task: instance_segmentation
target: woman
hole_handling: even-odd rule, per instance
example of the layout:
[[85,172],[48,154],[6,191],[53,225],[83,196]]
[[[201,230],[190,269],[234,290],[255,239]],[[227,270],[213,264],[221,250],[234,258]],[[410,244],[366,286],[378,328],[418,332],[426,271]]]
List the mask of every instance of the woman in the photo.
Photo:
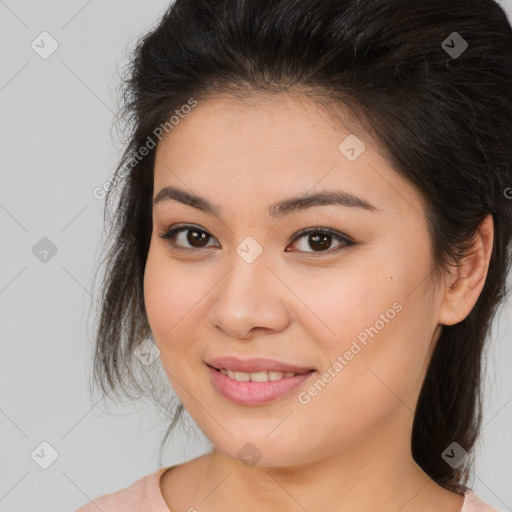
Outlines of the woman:
[[125,112],[132,123],[131,137],[110,192],[119,190],[96,343],[95,375],[104,392],[136,382],[136,365],[148,376],[160,363],[180,401],[167,435],[185,408],[212,444],[212,451],[185,463],[162,469],[113,494],[101,496],[77,511],[151,511],[296,510],[448,512],[494,510],[467,487],[473,447],[480,431],[481,358],[493,316],[505,296],[505,280],[510,264],[512,156],[512,30],[502,9],[492,0],[409,1],[373,0],[177,0],[137,47],[127,83]]

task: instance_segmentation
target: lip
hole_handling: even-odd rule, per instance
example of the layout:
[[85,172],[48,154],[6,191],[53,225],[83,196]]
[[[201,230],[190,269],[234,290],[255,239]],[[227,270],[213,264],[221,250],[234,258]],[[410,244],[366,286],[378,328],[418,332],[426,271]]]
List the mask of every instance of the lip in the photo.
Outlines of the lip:
[[234,371],[253,373],[253,372],[266,371],[292,372],[302,374],[310,372],[316,369],[309,367],[302,367],[273,359],[265,358],[254,358],[243,360],[233,356],[222,357],[216,358],[206,362],[207,365],[218,370],[222,368],[230,369]]
[[315,371],[308,372],[292,377],[285,377],[279,380],[262,382],[244,381],[237,381],[223,374],[218,370],[210,366],[207,366],[211,379],[212,384],[219,393],[229,400],[237,404],[250,406],[263,405],[284,397],[300,386],[305,381],[309,379],[318,372]]
[[[285,397],[313,376],[318,373],[315,369],[302,367],[282,362],[272,359],[258,358],[243,360],[233,357],[223,357],[209,361],[206,365],[210,375],[212,385],[223,397],[237,404],[251,406],[263,405]],[[247,372],[270,371],[293,372],[299,374],[293,377],[287,377],[277,380],[261,382],[254,381],[237,381],[220,372],[220,368],[228,368],[234,371]]]

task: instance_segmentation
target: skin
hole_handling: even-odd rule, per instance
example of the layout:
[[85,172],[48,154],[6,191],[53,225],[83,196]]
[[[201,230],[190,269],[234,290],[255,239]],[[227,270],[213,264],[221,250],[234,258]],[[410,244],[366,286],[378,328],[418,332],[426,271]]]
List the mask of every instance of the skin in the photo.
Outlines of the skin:
[[[459,277],[456,269],[439,284],[432,279],[427,224],[421,196],[386,160],[383,152],[364,132],[334,123],[326,111],[302,96],[282,93],[272,96],[256,95],[244,101],[221,95],[202,101],[158,144],[155,165],[154,198],[162,188],[172,185],[204,197],[223,210],[221,219],[175,200],[162,201],[153,207],[153,231],[144,278],[146,310],[163,366],[176,393],[198,426],[213,444],[213,451],[166,471],[160,482],[163,498],[173,512],[193,510],[204,512],[238,509],[249,512],[267,510],[286,512],[302,510],[423,512],[432,511],[460,512],[464,498],[435,484],[413,460],[410,445],[414,409],[441,326],[461,322],[473,308],[485,283],[493,238],[492,216],[484,221]],[[397,302],[403,307],[308,404],[300,404],[296,395],[308,385],[265,406],[237,406],[214,389],[205,362],[217,356],[268,357],[318,369],[318,377],[349,349],[353,340]],[[381,211],[373,212],[334,205],[318,205],[276,221],[267,214],[270,203],[318,190],[345,190],[367,200]],[[306,227],[331,228],[351,238],[356,244],[336,250],[342,243],[331,237],[324,252],[308,242],[308,235],[292,243],[295,233]],[[212,236],[203,246],[189,244],[186,229],[174,241],[191,250],[181,253],[160,237],[171,224],[190,223]],[[365,143],[367,149],[354,161],[349,161],[337,148],[350,132]],[[248,236],[252,236],[264,250],[250,265],[238,255],[235,248]],[[247,467],[236,454],[249,441],[262,453],[256,465]]]

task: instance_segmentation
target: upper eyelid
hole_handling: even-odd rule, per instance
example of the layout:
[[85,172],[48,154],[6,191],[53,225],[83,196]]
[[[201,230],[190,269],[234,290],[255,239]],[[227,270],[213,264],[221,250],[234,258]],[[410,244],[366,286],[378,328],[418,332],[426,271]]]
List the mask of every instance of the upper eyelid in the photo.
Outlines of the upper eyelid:
[[[302,228],[295,233],[294,237],[301,236],[315,231],[322,232],[327,232],[340,236],[347,238],[351,238],[347,235],[345,235],[341,232],[332,228],[317,226],[311,226],[306,228]],[[176,232],[196,229],[197,231],[201,231],[206,233],[213,238],[216,238],[208,230],[198,225],[192,224],[186,224],[182,225],[178,224],[174,226],[172,225],[167,228],[167,232],[172,231]]]
[[[310,226],[310,227],[299,229],[293,236],[290,241],[290,243],[294,243],[299,239],[312,233],[320,232],[330,235],[341,243],[351,244],[355,243],[350,236],[331,228],[316,226]],[[177,225],[168,227],[161,237],[165,238],[164,234],[171,233],[173,237],[178,233],[190,230],[195,230],[203,232],[207,234],[212,238],[218,241],[215,236],[210,233],[209,231],[195,224],[185,224],[181,225],[178,223]],[[185,249],[197,250],[197,248],[183,247]],[[203,248],[208,248],[212,246],[206,246]]]

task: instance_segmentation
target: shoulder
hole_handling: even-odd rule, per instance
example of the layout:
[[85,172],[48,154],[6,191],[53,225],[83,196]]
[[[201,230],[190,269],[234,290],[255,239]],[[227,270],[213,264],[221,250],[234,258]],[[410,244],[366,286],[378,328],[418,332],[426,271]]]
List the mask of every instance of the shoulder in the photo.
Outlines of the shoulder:
[[161,468],[155,472],[145,476],[139,479],[130,485],[113,493],[101,495],[80,507],[74,512],[98,512],[99,509],[103,512],[170,512],[163,499],[159,486],[160,476],[169,468]]
[[475,494],[470,488],[465,491],[463,507],[461,512],[500,512],[499,510],[486,503]]

